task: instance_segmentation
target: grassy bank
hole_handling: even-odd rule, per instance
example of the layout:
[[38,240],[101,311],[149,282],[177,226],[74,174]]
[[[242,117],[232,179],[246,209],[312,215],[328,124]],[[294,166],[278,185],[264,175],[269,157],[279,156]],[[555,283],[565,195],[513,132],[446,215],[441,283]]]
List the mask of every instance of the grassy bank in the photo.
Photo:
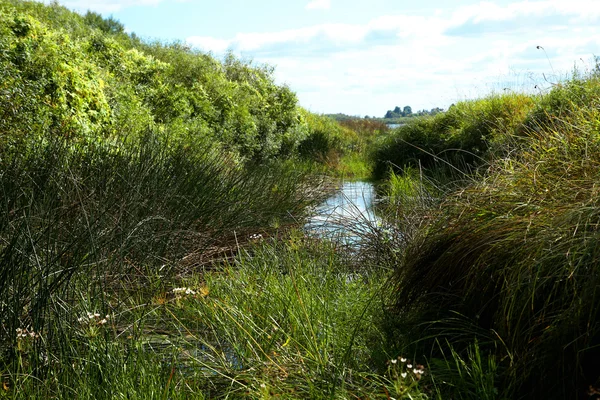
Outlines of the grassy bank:
[[[178,44],[146,43],[124,32],[119,22],[91,13],[81,16],[55,4],[47,6],[34,2],[2,1],[0,5],[0,194],[0,356],[1,394],[11,397],[113,397],[129,393],[143,398],[160,397],[168,390],[168,366],[147,346],[148,336],[141,326],[148,309],[145,305],[181,277],[200,273],[220,260],[230,259],[257,235],[275,235],[301,220],[307,206],[319,198],[319,179],[309,172],[317,163],[299,149],[311,147],[306,143],[320,127],[298,106],[295,95],[288,87],[275,85],[270,68],[240,61],[230,55],[221,61]],[[320,130],[323,137],[334,134],[335,126]]]
[[[394,294],[393,307],[397,316],[395,338],[412,341],[419,352],[430,354],[432,374],[448,384],[444,393],[455,398],[592,398],[599,383],[598,346],[600,335],[598,328],[598,208],[596,191],[600,156],[597,133],[600,80],[596,72],[585,76],[577,75],[541,96],[504,95],[458,104],[446,113],[403,128],[380,149],[377,161],[381,169],[393,164],[396,172],[390,179],[391,207],[395,212],[400,206],[412,237],[398,259],[390,289]],[[461,180],[450,186],[441,184],[459,176]],[[425,207],[412,207],[417,198]],[[443,362],[448,357],[465,362]],[[465,377],[475,381],[476,385],[466,383]]]

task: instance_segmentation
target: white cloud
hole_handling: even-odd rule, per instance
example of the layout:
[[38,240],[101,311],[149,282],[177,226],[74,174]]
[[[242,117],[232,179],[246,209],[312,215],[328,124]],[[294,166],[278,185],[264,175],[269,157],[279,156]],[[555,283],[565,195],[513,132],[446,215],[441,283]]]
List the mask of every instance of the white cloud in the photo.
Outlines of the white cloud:
[[330,9],[331,5],[331,1],[329,0],[313,0],[307,4],[306,9],[310,10],[319,9],[326,10]]
[[[545,83],[542,73],[553,82],[570,71],[576,63],[580,69],[585,69],[579,58],[588,61],[600,46],[600,0],[520,0],[504,6],[490,0],[467,6],[438,8],[430,14],[386,15],[359,24],[329,23],[271,32],[241,32],[232,37],[191,36],[186,40],[192,45],[219,55],[231,50],[240,55],[276,66],[276,77],[281,82],[286,82],[297,92],[302,105],[318,112],[343,112],[354,114],[383,115],[387,109],[408,104],[417,109],[439,106],[445,107],[459,99],[485,94],[490,90],[508,86],[512,89],[531,88],[537,83]],[[63,4],[70,8],[111,13],[131,6],[155,6],[162,2],[183,0],[64,0]],[[306,6],[307,10],[331,9],[331,0],[311,0]],[[545,52],[535,48],[543,45]]]
[[220,39],[194,36],[187,38],[187,42],[204,50],[217,52],[224,48],[230,48],[242,52],[255,52],[268,51],[285,47],[293,49],[319,44],[343,48],[361,43],[372,29],[364,26],[341,24],[324,24],[303,28],[276,32],[258,33],[241,33],[230,39]]

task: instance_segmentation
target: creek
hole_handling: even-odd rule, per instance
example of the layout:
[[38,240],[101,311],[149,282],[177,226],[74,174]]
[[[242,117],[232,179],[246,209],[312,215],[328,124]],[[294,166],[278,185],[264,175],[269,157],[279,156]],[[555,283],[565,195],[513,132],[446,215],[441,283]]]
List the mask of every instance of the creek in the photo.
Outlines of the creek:
[[362,240],[371,233],[380,222],[374,211],[376,199],[375,187],[372,183],[363,181],[346,181],[341,183],[340,188],[332,195],[314,209],[308,221],[304,226],[305,232],[314,237],[338,240],[343,244],[354,247],[359,246]]

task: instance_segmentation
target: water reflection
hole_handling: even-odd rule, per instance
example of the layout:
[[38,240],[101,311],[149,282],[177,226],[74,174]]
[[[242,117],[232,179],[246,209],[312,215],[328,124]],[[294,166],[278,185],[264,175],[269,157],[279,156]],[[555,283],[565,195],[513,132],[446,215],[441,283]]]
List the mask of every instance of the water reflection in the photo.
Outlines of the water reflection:
[[311,217],[304,227],[309,234],[317,237],[341,240],[344,244],[358,245],[363,237],[374,231],[379,221],[373,210],[375,199],[375,190],[372,183],[360,181],[344,182],[339,191],[329,198],[315,209]]

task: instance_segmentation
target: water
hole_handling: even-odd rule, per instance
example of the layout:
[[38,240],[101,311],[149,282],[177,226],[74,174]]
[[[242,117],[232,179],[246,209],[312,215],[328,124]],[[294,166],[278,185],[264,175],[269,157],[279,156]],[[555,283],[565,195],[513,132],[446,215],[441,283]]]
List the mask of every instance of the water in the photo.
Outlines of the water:
[[406,123],[403,123],[399,124],[387,124],[387,126],[391,129],[395,129],[403,126],[407,124]]
[[351,182],[344,182],[337,192],[315,208],[309,220],[304,227],[306,232],[315,237],[339,240],[345,244],[354,246],[359,245],[363,238],[373,233],[380,222],[373,209],[376,198],[373,184],[361,181],[353,181]]

